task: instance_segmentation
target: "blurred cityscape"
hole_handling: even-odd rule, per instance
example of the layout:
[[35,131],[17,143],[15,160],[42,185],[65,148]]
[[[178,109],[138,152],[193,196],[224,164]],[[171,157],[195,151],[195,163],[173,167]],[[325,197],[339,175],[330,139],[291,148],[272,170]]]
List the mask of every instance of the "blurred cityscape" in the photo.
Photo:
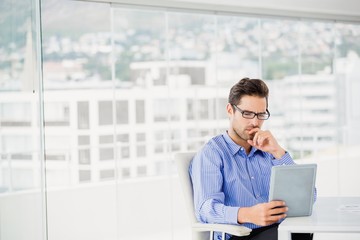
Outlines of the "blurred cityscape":
[[[107,5],[84,5],[76,11],[72,9],[77,3],[66,4],[53,1],[45,1],[42,46],[44,97],[44,120],[48,186],[66,186],[81,183],[164,175],[173,172],[171,152],[198,150],[205,141],[216,134],[225,131],[228,125],[225,109],[229,87],[242,77],[262,77],[269,85],[271,91],[270,104],[271,119],[266,124],[296,159],[313,158],[326,149],[343,144],[358,143],[359,133],[350,129],[357,129],[359,111],[348,102],[359,102],[359,95],[352,91],[358,84],[360,28],[354,24],[312,22],[278,19],[266,19],[150,11],[134,11],[127,9],[112,9]],[[36,187],[40,176],[36,174],[39,156],[38,125],[38,99],[34,99],[33,91],[39,89],[34,74],[34,36],[29,19],[18,17],[21,27],[10,40],[7,35],[14,17],[10,13],[2,15],[1,25],[3,30],[0,47],[0,73],[1,147],[2,155],[0,168],[2,192]],[[68,25],[76,14],[81,14],[86,21],[95,8],[99,13],[99,19],[108,14],[107,18],[94,25],[94,20],[81,26]],[[150,20],[151,26],[143,24]]]

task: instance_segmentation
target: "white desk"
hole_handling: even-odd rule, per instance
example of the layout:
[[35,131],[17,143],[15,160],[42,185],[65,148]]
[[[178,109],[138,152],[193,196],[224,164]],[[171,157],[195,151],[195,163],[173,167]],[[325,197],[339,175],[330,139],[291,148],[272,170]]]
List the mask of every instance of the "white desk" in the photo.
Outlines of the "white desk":
[[312,215],[307,217],[297,217],[287,218],[279,225],[278,232],[278,240],[291,240],[291,233],[314,233],[318,232],[327,233],[360,233],[360,212],[351,212],[339,210],[341,206],[353,204],[360,205],[360,197],[319,197],[314,205],[314,206]]

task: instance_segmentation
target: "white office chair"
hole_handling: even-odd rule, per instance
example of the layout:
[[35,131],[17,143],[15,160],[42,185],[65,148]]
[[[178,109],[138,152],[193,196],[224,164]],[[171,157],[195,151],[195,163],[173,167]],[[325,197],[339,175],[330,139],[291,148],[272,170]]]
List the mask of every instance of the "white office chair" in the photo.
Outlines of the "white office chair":
[[180,184],[184,194],[185,202],[186,207],[190,218],[192,231],[192,240],[204,240],[208,239],[213,240],[214,232],[222,232],[222,240],[225,240],[225,233],[237,236],[245,236],[250,234],[251,229],[242,226],[226,224],[212,224],[202,223],[198,222],[195,216],[194,206],[193,201],[193,194],[192,183],[188,171],[190,163],[196,152],[186,152],[182,153],[175,153],[175,161],[176,163],[180,181]]

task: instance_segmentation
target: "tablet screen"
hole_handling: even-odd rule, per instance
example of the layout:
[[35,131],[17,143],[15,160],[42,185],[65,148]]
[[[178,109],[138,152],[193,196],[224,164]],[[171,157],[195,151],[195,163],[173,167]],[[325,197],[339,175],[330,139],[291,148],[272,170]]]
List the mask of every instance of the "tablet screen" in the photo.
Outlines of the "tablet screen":
[[291,217],[308,216],[312,214],[312,209],[314,201],[314,197],[316,174],[317,164],[300,164],[298,165],[284,165],[276,166],[272,167],[271,173],[270,186],[269,197],[269,201],[276,200],[280,200],[285,201],[288,208],[287,217]]

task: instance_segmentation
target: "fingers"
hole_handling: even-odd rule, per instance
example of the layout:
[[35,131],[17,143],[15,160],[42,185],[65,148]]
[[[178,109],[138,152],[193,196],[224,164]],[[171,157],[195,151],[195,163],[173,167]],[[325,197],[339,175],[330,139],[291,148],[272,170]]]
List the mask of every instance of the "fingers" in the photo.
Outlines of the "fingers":
[[254,128],[252,129],[248,132],[250,136],[250,140],[247,141],[251,146],[256,147],[257,145],[257,141],[255,137],[260,130],[259,128]]
[[267,212],[266,222],[267,224],[271,224],[279,221],[287,216],[286,213],[288,211],[288,207],[286,206],[284,201],[273,201],[268,203],[268,207],[270,208]]
[[286,217],[286,212],[288,209],[286,206],[284,201],[270,201],[272,202],[258,204],[250,208],[250,222],[252,222],[258,225],[264,226],[277,222],[282,219]]
[[272,201],[268,203],[268,206],[269,208],[267,212],[268,212],[268,215],[273,216],[280,216],[280,218],[282,218],[286,216],[286,212],[288,211],[288,207],[286,205],[284,201]]
[[286,205],[284,201],[272,201],[268,203],[270,204],[269,205],[270,209],[268,212],[269,216],[270,214],[269,220],[272,220],[277,221],[281,219],[286,217],[286,212],[288,211],[288,207]]
[[250,145],[258,147],[260,147],[267,143],[269,138],[270,136],[271,138],[271,133],[268,131],[262,131],[258,128],[254,128],[249,131],[249,132],[250,135],[254,135],[252,141],[250,140],[248,141]]
[[259,219],[260,221],[256,224],[264,226],[274,223],[275,223],[281,220],[282,219],[286,218],[286,213],[279,213],[279,214],[263,216],[263,217]]
[[284,206],[285,207],[279,207],[271,209],[269,212],[270,215],[273,216],[285,214],[288,210],[288,207]]
[[287,204],[283,201],[277,200],[273,200],[275,201],[271,201],[267,203],[269,208],[271,209],[279,207],[285,207],[286,205]]
[[251,134],[251,135],[256,133],[261,130],[259,129],[261,128],[256,127],[254,129],[253,127],[250,131],[249,129],[249,134]]
[[272,202],[265,203],[264,206],[264,211],[266,212],[266,216],[271,216],[280,215],[285,213],[288,211],[288,207],[286,205],[284,201],[270,201]]
[[279,151],[280,146],[277,143],[277,142],[273,136],[270,131],[263,131],[258,128],[254,128],[249,131],[249,134],[254,134],[253,139],[247,141],[250,145],[259,149],[266,152],[273,153],[277,151]]
[[270,136],[269,132],[263,132],[259,133],[259,132],[255,134],[254,139],[255,144],[261,147],[269,142],[269,138]]
[[282,219],[286,217],[286,215],[284,212],[283,214],[275,215],[270,216],[268,217],[266,222],[269,224],[277,222]]

